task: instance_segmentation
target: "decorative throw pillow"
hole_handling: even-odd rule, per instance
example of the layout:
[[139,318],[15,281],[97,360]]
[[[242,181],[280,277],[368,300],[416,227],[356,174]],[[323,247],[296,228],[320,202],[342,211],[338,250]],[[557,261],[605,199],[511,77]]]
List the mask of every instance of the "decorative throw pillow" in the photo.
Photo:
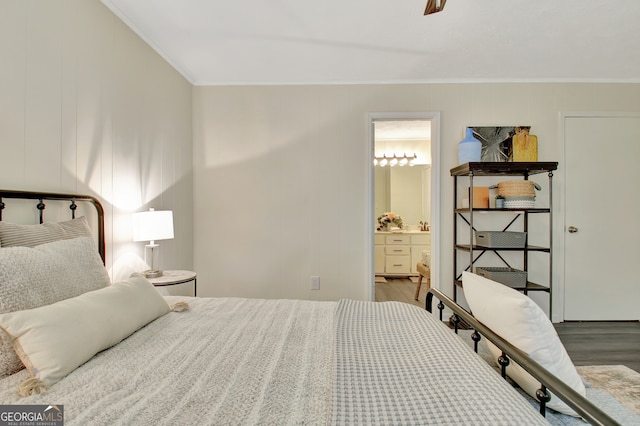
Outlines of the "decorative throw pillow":
[[0,314],[0,327],[11,336],[15,350],[33,377],[20,385],[19,393],[24,396],[36,393],[41,393],[90,359],[97,353],[114,345],[148,323],[170,311],[168,304],[151,283],[139,273],[127,279],[105,288],[85,293],[79,296],[34,309]]
[[0,245],[3,247],[14,247],[18,246],[33,247],[55,241],[80,237],[93,237],[92,233],[87,221],[86,217],[82,216],[71,220],[60,222],[47,222],[42,224],[30,225],[23,225],[4,222],[0,221]]
[[[469,272],[464,272],[462,277],[464,294],[473,314],[477,319],[503,338],[521,350],[547,370],[583,396],[587,394],[584,384],[558,336],[553,325],[541,308],[526,295],[504,285]],[[515,362],[511,362],[507,368],[507,374],[527,393],[535,398],[535,393],[540,387],[540,383]],[[552,394],[551,399],[546,406],[556,411],[574,416],[579,415],[561,400]],[[495,362],[502,352],[494,345],[487,343]]]
[[[108,286],[110,282],[108,274],[97,251],[93,238],[82,237],[74,239],[56,241],[33,248],[25,247],[0,247],[0,313],[4,313],[40,307]],[[11,374],[23,368],[8,340],[0,334],[0,376]]]

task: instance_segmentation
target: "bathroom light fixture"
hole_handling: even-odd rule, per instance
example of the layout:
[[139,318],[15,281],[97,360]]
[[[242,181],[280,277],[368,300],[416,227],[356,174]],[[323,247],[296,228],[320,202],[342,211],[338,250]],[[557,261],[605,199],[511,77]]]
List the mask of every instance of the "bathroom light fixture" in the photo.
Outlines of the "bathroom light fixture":
[[388,164],[388,160],[386,157],[386,155],[382,156],[384,157],[375,157],[374,160],[374,165],[378,165],[382,167],[384,167]]
[[387,157],[386,154],[381,157],[375,157],[373,162],[375,166],[379,166],[383,167],[387,165],[392,166],[398,165],[403,166],[407,165],[411,166],[415,165],[417,159],[417,155],[413,153],[413,156],[408,156],[404,153],[402,156],[398,156],[394,153],[392,157]]
[[159,245],[154,242],[157,240],[174,239],[173,219],[173,215],[172,211],[157,211],[152,208],[148,211],[133,213],[133,241],[149,241],[150,243],[145,246],[145,261],[150,269],[142,273],[148,278],[162,277],[163,273],[159,268]]

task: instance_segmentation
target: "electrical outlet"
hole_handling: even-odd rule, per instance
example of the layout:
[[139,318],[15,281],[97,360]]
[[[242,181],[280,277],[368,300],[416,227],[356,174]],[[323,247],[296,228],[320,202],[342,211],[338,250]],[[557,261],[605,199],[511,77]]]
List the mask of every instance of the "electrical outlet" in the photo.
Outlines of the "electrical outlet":
[[313,290],[320,290],[320,277],[318,276],[311,276],[310,285],[310,289]]

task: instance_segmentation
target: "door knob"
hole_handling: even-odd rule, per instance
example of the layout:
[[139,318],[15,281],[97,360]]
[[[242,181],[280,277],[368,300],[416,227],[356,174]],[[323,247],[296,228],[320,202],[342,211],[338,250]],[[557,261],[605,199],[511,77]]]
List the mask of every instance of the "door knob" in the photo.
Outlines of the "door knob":
[[578,232],[578,228],[577,228],[573,226],[569,226],[568,228],[568,232],[570,233],[574,233]]

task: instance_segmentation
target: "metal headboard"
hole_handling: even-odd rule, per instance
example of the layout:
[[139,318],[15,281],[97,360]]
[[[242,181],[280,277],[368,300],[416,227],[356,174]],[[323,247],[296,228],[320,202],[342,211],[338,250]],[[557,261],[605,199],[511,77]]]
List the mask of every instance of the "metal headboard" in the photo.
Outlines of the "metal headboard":
[[2,213],[5,207],[4,198],[17,199],[38,200],[36,207],[39,212],[39,222],[44,223],[44,214],[46,206],[45,201],[51,200],[62,201],[70,201],[69,208],[71,212],[71,218],[75,218],[75,211],[77,208],[77,202],[87,202],[93,205],[97,213],[98,227],[98,250],[104,263],[106,262],[105,251],[105,238],[104,215],[104,210],[102,205],[98,199],[92,196],[75,194],[23,191],[14,190],[0,190],[0,220],[2,220]]

